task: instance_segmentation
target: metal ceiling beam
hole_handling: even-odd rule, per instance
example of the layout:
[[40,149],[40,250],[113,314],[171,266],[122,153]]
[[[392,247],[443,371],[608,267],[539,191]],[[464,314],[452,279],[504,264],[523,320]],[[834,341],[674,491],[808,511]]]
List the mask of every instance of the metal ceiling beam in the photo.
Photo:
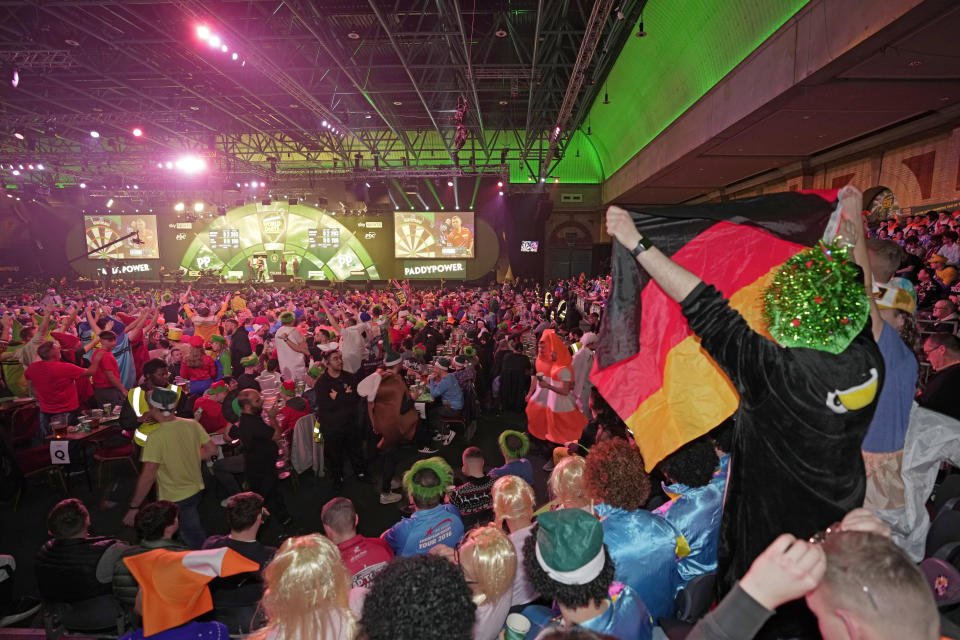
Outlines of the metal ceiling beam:
[[522,147],[521,158],[521,163],[526,163],[526,158],[531,146],[529,143],[534,91],[535,83],[535,77],[537,62],[537,58],[539,51],[539,45],[543,0],[538,0],[534,38],[534,43],[531,61],[527,111],[524,130],[526,133],[527,139]]
[[557,151],[559,142],[573,111],[586,77],[597,46],[605,29],[606,23],[614,4],[614,0],[596,0],[587,24],[574,67],[568,82],[566,92],[553,129],[550,133],[550,144],[545,157],[541,164],[538,177],[543,178],[547,176],[551,168],[551,163]]
[[[465,77],[473,99],[473,108],[479,128],[479,133],[478,137],[485,154],[489,156],[490,152],[486,143],[485,129],[472,61],[471,49],[468,42],[459,2],[455,2],[453,13],[456,19],[461,41],[463,57],[466,63],[467,72]],[[440,0],[436,0],[438,11],[443,15],[443,6]],[[453,55],[453,50],[451,50],[451,58]]]
[[450,157],[451,161],[456,162],[453,152],[450,149],[442,132],[433,115],[432,111],[425,98],[411,70],[407,64],[405,57],[399,47],[385,19],[376,4],[376,0],[368,0],[370,6],[388,37],[396,54],[404,68],[413,86],[414,90],[418,96],[435,130],[444,144],[445,149]]

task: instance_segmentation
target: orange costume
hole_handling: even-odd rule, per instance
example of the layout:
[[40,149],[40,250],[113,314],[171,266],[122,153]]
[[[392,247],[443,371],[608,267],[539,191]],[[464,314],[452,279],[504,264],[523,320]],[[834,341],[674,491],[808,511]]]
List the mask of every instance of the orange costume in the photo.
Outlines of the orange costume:
[[[539,385],[534,380],[535,390],[527,404],[528,430],[534,437],[558,444],[579,440],[587,420],[583,413],[578,410],[574,402],[574,396],[570,393],[563,395]],[[536,368],[538,376],[542,374],[544,382],[552,386],[559,386],[565,382],[571,391],[574,383],[574,373],[571,365],[572,359],[567,347],[551,328],[543,332],[540,342],[541,349],[536,361]]]

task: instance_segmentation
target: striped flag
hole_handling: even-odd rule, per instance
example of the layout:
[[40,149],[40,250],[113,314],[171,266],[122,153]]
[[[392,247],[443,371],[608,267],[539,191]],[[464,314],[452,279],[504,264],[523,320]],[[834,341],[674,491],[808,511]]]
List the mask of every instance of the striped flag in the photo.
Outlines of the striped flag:
[[[612,287],[603,321],[591,381],[632,431],[648,470],[679,447],[711,430],[734,413],[740,400],[732,384],[720,367],[700,348],[699,339],[691,333],[678,303],[669,298],[622,246],[615,242],[612,269]],[[818,241],[832,215],[840,211],[836,190],[823,192],[787,192],[731,201],[688,206],[652,207],[631,213],[638,227],[663,253],[721,291],[754,330],[770,338],[762,314],[762,294],[783,261]]]

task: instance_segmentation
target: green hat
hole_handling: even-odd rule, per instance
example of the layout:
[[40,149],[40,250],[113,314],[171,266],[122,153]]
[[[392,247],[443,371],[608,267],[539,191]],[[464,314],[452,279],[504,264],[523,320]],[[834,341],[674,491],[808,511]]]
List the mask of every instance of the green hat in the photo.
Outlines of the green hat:
[[290,325],[294,323],[295,317],[294,313],[289,311],[285,311],[279,315],[279,319],[282,325]]
[[161,299],[165,302],[169,302],[172,300],[173,296],[171,292],[169,291],[164,291],[162,295],[161,294]]
[[468,346],[463,347],[462,352],[463,355],[469,358],[477,357],[477,352],[475,348],[471,345],[466,345]]
[[246,368],[255,366],[259,363],[259,359],[257,355],[253,354],[240,360],[240,364]]
[[[529,440],[525,433],[514,430],[505,430],[499,437],[498,442],[501,449],[509,458],[514,459],[525,457],[529,449]],[[521,442],[520,446],[514,450],[507,446],[507,438],[510,436],[515,436],[519,438]]]
[[388,347],[385,353],[384,358],[384,366],[391,367],[401,363],[403,359],[401,354]]
[[[422,500],[427,500],[441,496],[454,481],[453,472],[451,468],[443,458],[436,456],[415,462],[403,477],[403,485],[408,494]],[[423,469],[431,469],[439,478],[439,483],[432,487],[425,487],[415,483],[413,479],[416,474]]]
[[868,319],[870,307],[864,288],[862,272],[849,254],[849,249],[834,242],[828,244],[821,242],[817,246],[797,253],[783,264],[764,293],[764,313],[771,337],[781,346],[807,348],[837,354],[843,352],[861,331]]
[[606,560],[602,526],[598,518],[580,509],[570,508],[545,512],[539,515],[535,553],[537,562],[550,579],[565,585],[585,585],[597,578],[603,570]]
[[229,391],[226,383],[221,380],[219,380],[212,383],[210,387],[207,390],[204,395],[214,395],[223,392]]
[[227,340],[224,336],[217,334],[215,334],[211,336],[210,341],[212,343],[217,343],[226,344]]
[[152,407],[163,410],[164,415],[169,415],[172,410],[176,407],[178,399],[178,394],[174,391],[164,388],[157,387],[153,390],[148,398],[148,404]]
[[446,357],[442,357],[436,360],[436,366],[446,371],[450,369],[452,365],[452,363],[450,359]]
[[321,376],[324,372],[324,368],[321,366],[315,364],[308,369],[308,375],[312,378],[317,378]]

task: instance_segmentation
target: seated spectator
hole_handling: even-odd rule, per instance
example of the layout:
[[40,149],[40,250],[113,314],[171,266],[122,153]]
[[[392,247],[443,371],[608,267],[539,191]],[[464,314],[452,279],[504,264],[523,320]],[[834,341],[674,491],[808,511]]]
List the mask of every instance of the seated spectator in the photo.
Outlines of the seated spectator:
[[677,561],[689,551],[686,540],[674,525],[642,509],[650,494],[650,483],[642,457],[637,447],[623,440],[615,439],[594,445],[587,457],[584,477],[591,498],[596,502],[595,512],[601,519],[606,545],[615,564],[617,580],[631,587],[642,600],[655,619],[673,614],[674,595],[679,579]]
[[943,333],[930,335],[923,344],[923,351],[934,372],[917,399],[920,406],[960,419],[960,404],[957,400],[960,389],[960,357],[960,340],[951,334]]
[[258,565],[230,549],[175,552],[164,549],[156,549],[149,552],[127,557],[123,560],[140,587],[135,611],[143,616],[143,627],[125,636],[120,640],[142,640],[146,637],[157,640],[172,640],[200,638],[226,637],[230,634],[221,622],[196,622],[197,617],[211,610],[212,604],[207,584],[214,578],[220,576],[226,577],[255,570]]
[[200,423],[208,434],[224,431],[229,425],[223,414],[223,402],[229,391],[227,384],[221,380],[211,383],[210,388],[201,396],[197,399],[194,405],[194,419]]
[[[259,565],[260,571],[264,570],[276,552],[276,548],[263,545],[256,539],[266,513],[263,498],[254,492],[246,492],[232,496],[226,505],[230,532],[227,536],[217,535],[208,537],[203,544],[203,549],[229,548]],[[247,633],[258,625],[253,621],[257,606],[263,594],[263,583],[259,573],[241,573],[230,577],[214,579],[210,585],[214,605],[213,618],[225,624],[232,633]]]
[[523,555],[525,568],[535,588],[546,598],[554,601],[559,608],[561,616],[553,621],[537,638],[545,637],[553,626],[571,627],[577,626],[625,640],[648,640],[652,637],[653,621],[644,603],[630,587],[614,582],[615,564],[604,542],[604,531],[599,521],[593,516],[580,509],[564,509],[543,514],[533,533],[525,543]]
[[501,452],[505,460],[505,464],[490,471],[490,475],[497,478],[507,475],[515,475],[523,479],[533,487],[533,469],[531,463],[524,457],[529,449],[529,440],[526,434],[513,430],[505,430],[500,436],[498,441]]
[[932,328],[932,332],[945,333],[955,333],[960,319],[960,315],[958,315],[956,305],[950,300],[945,298],[936,301],[933,306],[932,312],[932,316],[935,322]]
[[[427,420],[433,432],[442,434],[444,425],[443,420],[447,418],[461,418],[464,406],[464,397],[463,392],[455,377],[449,374],[452,364],[450,358],[440,357],[436,363],[432,374],[428,380],[429,393],[437,400],[427,408]],[[442,441],[444,445],[450,445],[457,432],[451,428]]]
[[940,297],[942,290],[941,286],[933,279],[933,268],[926,267],[919,270],[917,277],[918,281],[915,288],[917,295],[917,307],[924,310],[932,308],[934,304]]
[[350,579],[337,548],[330,540],[318,534],[287,538],[263,573],[268,587],[263,597],[263,609],[269,621],[268,625],[250,637],[256,640],[281,640],[288,639],[337,640],[354,637],[356,622],[348,606]]
[[427,554],[405,558],[397,558],[378,576],[364,602],[358,637],[368,640],[471,640],[476,610],[471,591],[462,572],[444,558]]
[[466,447],[462,455],[462,466],[461,470],[464,477],[463,483],[459,484],[450,495],[450,502],[459,510],[465,531],[471,529],[475,526],[488,523],[493,519],[492,500],[491,490],[496,478],[483,470],[485,461],[482,451],[476,446]]
[[382,534],[381,538],[387,542],[398,556],[406,556],[426,553],[439,543],[453,548],[460,542],[464,531],[459,513],[455,506],[443,503],[446,488],[453,485],[453,474],[448,464],[439,456],[416,462],[404,476],[403,485],[415,507],[415,512],[408,518],[404,518]]
[[855,510],[846,517],[837,531],[830,530],[813,538],[819,542],[797,540],[790,534],[782,534],[755,560],[746,574],[717,607],[696,625],[686,640],[751,640],[779,605],[803,597],[817,619],[823,640],[847,640],[853,638],[876,640],[936,640],[941,637],[939,619],[931,588],[920,571],[907,555],[888,539],[889,531],[852,522],[876,520],[872,514],[863,516],[864,510]]
[[[518,554],[522,554],[524,543],[533,531],[533,514],[535,506],[535,498],[532,487],[518,476],[508,475],[497,480],[493,487],[493,504],[495,524],[502,529],[505,527]],[[538,598],[539,594],[531,584],[524,567],[521,563],[515,575],[513,586],[513,605],[526,604]]]
[[388,544],[381,539],[364,537],[357,533],[358,516],[352,502],[345,497],[336,497],[327,502],[322,509],[321,516],[326,536],[337,545],[354,587],[368,587],[375,576],[383,570],[394,556],[394,552]]
[[719,460],[713,442],[706,438],[700,438],[689,443],[669,456],[658,465],[670,484],[664,485],[663,490],[672,499],[653,511],[676,527],[688,542],[690,549],[689,554],[680,559],[678,566],[680,577],[679,589],[696,576],[716,570],[719,532],[727,474],[725,469],[718,468]]
[[37,553],[35,567],[38,589],[43,600],[48,603],[68,603],[74,605],[69,627],[90,630],[113,627],[120,608],[112,593],[113,568],[117,560],[132,548],[114,538],[90,535],[90,514],[80,500],[70,498],[57,503],[47,515],[47,528],[51,537]]
[[[124,557],[135,555],[158,549],[166,549],[176,551],[187,551],[187,547],[173,540],[179,525],[179,509],[175,503],[167,501],[157,501],[143,506],[136,515],[134,525],[141,543],[129,549]],[[129,611],[133,610],[139,586],[122,558],[114,564],[112,582],[114,595]]]
[[458,559],[465,578],[473,594],[473,601],[477,606],[473,635],[473,640],[495,640],[503,626],[510,611],[513,592],[512,587],[518,562],[517,552],[507,535],[499,528],[492,524],[469,531],[459,549]]

